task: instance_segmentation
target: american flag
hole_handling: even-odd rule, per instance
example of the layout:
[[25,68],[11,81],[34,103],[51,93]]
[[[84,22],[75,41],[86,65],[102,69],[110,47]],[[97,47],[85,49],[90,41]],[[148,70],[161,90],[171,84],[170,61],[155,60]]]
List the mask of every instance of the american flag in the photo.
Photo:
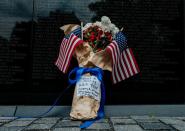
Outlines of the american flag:
[[140,72],[139,71],[138,65],[136,61],[131,48],[127,48],[126,43],[126,39],[122,33],[123,32],[119,32],[116,36],[115,40],[110,43],[106,48],[106,50],[109,54],[110,53],[112,60],[112,76],[113,82],[114,84],[121,81],[126,79]]
[[72,33],[73,34],[70,34],[69,38],[64,37],[61,44],[60,48],[59,55],[55,63],[55,64],[59,69],[60,70],[64,73],[66,73],[68,69],[72,56],[76,47],[81,44],[83,43],[83,41],[77,37],[77,36]]

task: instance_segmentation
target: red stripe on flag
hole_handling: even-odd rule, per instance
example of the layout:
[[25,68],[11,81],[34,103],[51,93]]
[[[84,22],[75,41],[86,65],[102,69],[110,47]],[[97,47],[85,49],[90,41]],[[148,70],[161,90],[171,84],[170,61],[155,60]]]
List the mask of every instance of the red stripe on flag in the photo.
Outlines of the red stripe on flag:
[[117,52],[114,52],[113,48],[115,47],[114,44],[115,43],[111,43],[107,46],[106,50],[110,55],[111,56],[112,64],[112,79],[114,84],[116,81],[114,69],[115,57],[115,53]]
[[71,34],[66,44],[66,50],[64,50],[63,55],[64,55],[64,59],[62,63],[62,69],[65,74],[64,66],[65,68],[66,64],[68,64],[66,61],[66,60],[68,56],[68,49],[69,51],[71,44],[71,40],[72,42],[75,37],[73,37],[73,33],[72,36]]
[[57,61],[56,60],[55,64],[63,73],[66,73],[68,68],[73,54],[75,49],[79,44],[83,43],[83,41],[73,34],[71,34],[69,38],[69,39],[64,38],[61,44],[60,49],[59,55]]
[[65,54],[64,54],[67,49],[68,44],[68,40],[66,39],[65,38],[62,50],[63,56],[62,62],[63,60],[64,62],[64,58]]
[[117,47],[115,46],[118,46],[114,43],[112,43],[106,48],[108,48],[110,52],[112,57],[113,63],[116,63],[118,55],[118,53],[116,49]]
[[[83,43],[83,41],[82,40],[78,40],[78,41],[74,46],[72,50],[71,55],[68,57],[70,57],[69,59],[71,62],[71,59],[75,50],[77,46]],[[66,72],[69,67],[70,63],[69,62],[66,68]]]
[[76,37],[74,37],[73,33],[70,40],[69,38],[69,44],[65,54],[65,61],[63,62],[63,66],[62,67],[64,71],[65,74],[67,72],[67,68],[66,70],[68,64],[70,63],[70,58],[69,60],[71,53],[72,55],[71,50],[73,50],[73,47],[75,43],[78,38]]
[[112,50],[111,45],[108,49],[109,53],[111,54],[112,60],[112,76],[113,82],[116,82],[115,74],[114,70],[114,66],[115,60],[113,49]]
[[127,69],[128,77],[127,77],[128,79],[131,75],[131,73],[130,73],[128,64],[125,52],[124,50],[122,54],[122,59],[125,65],[126,71]]
[[135,66],[137,70],[137,73],[141,72],[140,71],[140,70],[136,61],[135,57],[134,57],[132,49],[129,49],[131,55]]
[[133,59],[134,59],[134,55],[133,57],[130,52],[131,49],[127,49],[129,50],[126,50],[128,56],[132,66],[133,72],[135,74],[139,73],[138,72],[137,69],[135,65],[135,63]]
[[120,81],[120,76],[119,71],[117,67],[118,62],[117,64],[118,61],[117,61],[114,66],[115,78],[116,81]]
[[64,59],[64,54],[63,54],[67,45],[67,39],[64,38],[61,44],[60,50],[61,50],[59,53],[60,55],[59,59],[62,63]]
[[135,73],[134,68],[133,66],[134,66],[131,61],[133,59],[131,58],[130,57],[128,53],[129,49],[126,49],[125,54],[126,52],[127,59],[129,63],[132,74],[131,72],[132,77]]
[[69,46],[69,43],[71,39],[72,35],[69,37],[69,39],[64,38],[62,43],[61,46],[59,54],[60,54],[60,55],[58,59],[58,64],[57,65],[60,70],[64,73],[65,73],[65,71],[63,67],[64,63],[65,65],[66,54],[66,50]]
[[[127,74],[125,68],[124,70],[125,66],[124,68],[122,59],[120,59],[120,66],[122,70],[120,71],[123,73],[124,77],[125,80],[127,78]],[[120,56],[120,58],[121,58],[121,57]]]
[[112,49],[114,49],[114,53],[116,57],[115,62],[114,68],[116,81],[121,81],[120,77],[121,77],[120,71],[118,67],[119,58],[120,52],[118,45],[119,44],[117,44],[114,42],[113,42],[115,47]]
[[114,41],[108,45],[106,49],[106,51],[110,54],[112,61],[112,77],[113,83],[116,83],[126,79],[127,78],[128,78],[138,73],[138,67],[135,59],[131,50],[131,49],[128,48],[124,50],[124,51],[120,53],[119,47],[117,43]]
[[120,76],[120,80],[119,81],[126,79],[125,78],[125,76],[123,72],[122,71],[122,67],[121,69],[120,62],[121,62],[119,58],[118,60],[117,67],[119,71],[118,72]]
[[129,76],[129,74],[127,70],[128,70],[126,67],[126,65],[124,59],[123,54],[122,52],[120,59],[123,69],[122,71],[125,73],[126,78],[130,77]]

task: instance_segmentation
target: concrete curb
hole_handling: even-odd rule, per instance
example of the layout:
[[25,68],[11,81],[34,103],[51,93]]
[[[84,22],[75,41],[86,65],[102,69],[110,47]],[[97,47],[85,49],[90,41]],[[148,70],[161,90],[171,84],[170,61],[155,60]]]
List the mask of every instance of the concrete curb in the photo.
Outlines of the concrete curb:
[[[105,112],[107,116],[117,116],[124,115],[122,116],[129,115],[138,115],[165,116],[185,116],[185,105],[109,105],[105,106]],[[0,106],[0,116],[12,116],[31,117],[35,117],[42,114],[48,110],[51,106],[29,106],[20,105],[16,106]],[[69,116],[69,111],[70,113],[71,106],[55,106],[46,116],[50,117],[50,116],[54,117],[58,116],[62,116],[64,117]]]

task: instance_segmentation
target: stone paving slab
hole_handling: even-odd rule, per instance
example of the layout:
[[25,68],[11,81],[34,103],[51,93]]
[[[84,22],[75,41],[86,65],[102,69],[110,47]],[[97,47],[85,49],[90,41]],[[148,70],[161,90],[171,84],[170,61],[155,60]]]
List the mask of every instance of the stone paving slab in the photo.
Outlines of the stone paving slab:
[[5,120],[13,120],[17,118],[18,117],[0,117],[0,121]]
[[108,123],[109,121],[107,118],[105,119],[101,119],[95,122],[98,123]]
[[169,130],[173,129],[169,126],[162,123],[150,123],[146,122],[148,123],[139,123],[139,124],[143,129],[148,130]]
[[137,116],[131,115],[130,117],[133,119],[152,119],[153,117],[145,115],[141,116]]
[[16,119],[16,117],[0,117],[0,123],[6,123]]
[[73,127],[71,128],[56,128],[52,130],[55,131],[80,131],[80,128],[75,127],[77,128]]
[[109,117],[113,119],[115,118],[116,119],[128,119],[132,117],[128,116],[118,116],[116,117],[114,116]]
[[185,117],[175,117],[176,119],[185,120]]
[[8,118],[0,117],[0,131],[185,131],[185,125],[184,116],[182,117],[170,117],[140,116],[121,116],[117,117],[107,117],[98,121],[97,121],[87,129],[80,129],[79,127],[81,123],[81,121],[71,121],[69,117],[62,118],[60,117],[55,117],[35,118],[23,118],[17,119],[13,117],[14,118]]
[[110,123],[95,123],[93,124],[87,129],[92,130],[92,129],[95,130],[110,130],[111,128],[109,124]]
[[55,117],[50,117],[52,118],[46,117],[48,118],[43,118],[35,120],[34,123],[47,124],[48,122],[48,124],[52,123],[56,123],[59,119],[62,119],[58,117],[59,118]]
[[13,120],[5,119],[6,120],[0,119],[0,123],[7,123],[11,121]]
[[182,120],[180,120],[176,118],[171,118],[167,117],[169,118],[159,118],[159,120],[167,124],[168,124],[175,125],[173,124],[178,125],[185,125],[185,122]]
[[132,119],[129,119],[125,118],[127,119],[123,118],[124,119],[120,118],[110,118],[111,122],[112,120],[113,125],[121,125],[132,124],[136,124],[136,121]]
[[13,121],[9,123],[2,125],[6,127],[19,126],[27,126],[33,122],[31,121],[20,121],[16,120],[14,121]]
[[2,120],[9,119],[16,119],[18,117],[0,117],[0,119],[4,119]]
[[161,122],[157,119],[135,119],[135,121],[143,123],[158,123]]
[[33,121],[39,118],[19,118],[15,120],[20,121]]
[[66,120],[62,120],[58,122],[55,126],[55,128],[68,127],[79,127],[81,123],[81,121],[76,121]]
[[172,125],[173,127],[179,131],[185,131],[185,125]]
[[12,127],[0,127],[0,131],[21,131],[26,127],[19,127],[21,126],[16,127],[18,126],[14,126]]
[[42,129],[47,130],[51,129],[51,127],[55,124],[52,123],[48,124],[50,123],[44,124],[34,123],[32,124],[25,129],[26,131],[30,130],[34,130],[32,129],[37,130],[42,130],[40,129],[44,130]]
[[114,125],[114,130],[117,131],[143,131],[141,127],[137,125],[116,125],[115,127]]

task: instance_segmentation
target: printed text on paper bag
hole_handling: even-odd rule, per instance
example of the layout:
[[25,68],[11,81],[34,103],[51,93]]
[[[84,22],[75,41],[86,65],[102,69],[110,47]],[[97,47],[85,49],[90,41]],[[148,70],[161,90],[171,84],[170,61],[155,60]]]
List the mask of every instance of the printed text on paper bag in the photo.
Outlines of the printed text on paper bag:
[[100,101],[100,87],[101,83],[97,78],[96,76],[82,76],[80,80],[78,81],[76,85],[77,87],[77,94],[78,98],[80,96],[90,96],[99,101]]

